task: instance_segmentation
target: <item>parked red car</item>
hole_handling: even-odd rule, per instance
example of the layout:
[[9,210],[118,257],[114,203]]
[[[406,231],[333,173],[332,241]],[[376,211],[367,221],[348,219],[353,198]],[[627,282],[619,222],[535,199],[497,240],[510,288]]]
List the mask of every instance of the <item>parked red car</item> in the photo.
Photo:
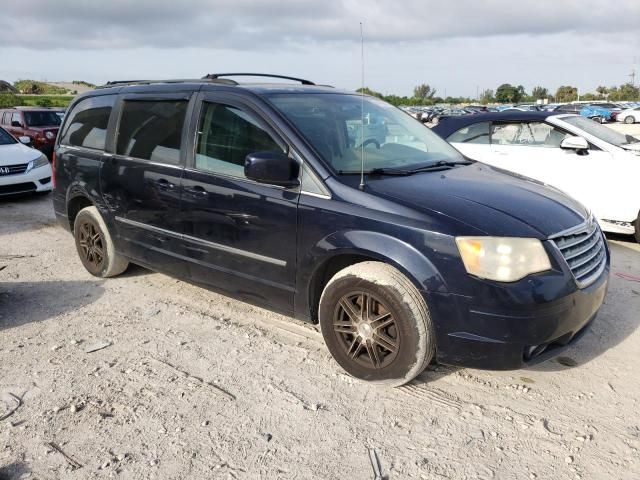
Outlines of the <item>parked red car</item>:
[[60,109],[37,107],[16,107],[9,109],[4,109],[0,110],[0,125],[12,134],[16,138],[23,136],[31,137],[32,146],[41,151],[50,159],[52,154],[55,141],[59,128],[61,122]]

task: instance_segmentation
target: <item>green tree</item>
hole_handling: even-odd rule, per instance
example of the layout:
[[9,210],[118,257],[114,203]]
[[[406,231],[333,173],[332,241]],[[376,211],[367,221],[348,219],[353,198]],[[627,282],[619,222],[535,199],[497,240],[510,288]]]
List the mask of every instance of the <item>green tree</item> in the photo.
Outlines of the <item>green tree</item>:
[[491,102],[495,101],[494,95],[494,91],[491,89],[486,89],[481,92],[480,93],[479,99],[480,103],[485,104],[491,103]]
[[363,87],[365,88],[360,88],[356,90],[356,92],[361,93],[383,99],[385,97],[379,92],[373,90],[367,87]]
[[[522,96],[521,92],[519,88],[507,83],[501,85],[496,89],[495,98],[497,102],[504,103],[515,103],[519,101]],[[520,86],[521,87],[524,92],[524,87]]]
[[627,101],[636,100],[640,99],[640,88],[630,83],[626,83],[618,87],[612,87],[609,91],[608,99],[614,101]]
[[436,93],[436,89],[427,84],[422,84],[414,87],[414,97],[426,100],[430,100],[434,97]]
[[533,88],[531,96],[534,100],[539,100],[544,99],[549,97],[549,92],[547,88],[541,86],[537,86]]
[[596,91],[599,95],[601,98],[605,98],[608,94],[608,88],[605,86],[598,86],[596,89]]
[[10,93],[8,94],[0,94],[0,108],[10,108],[15,106],[20,105],[20,103],[19,98],[15,95]]
[[38,106],[43,107],[49,107],[53,106],[53,101],[52,103],[51,99],[45,97],[40,99],[36,102]]
[[577,100],[578,91],[576,87],[570,86],[561,86],[556,90],[555,100],[558,102],[568,102]]

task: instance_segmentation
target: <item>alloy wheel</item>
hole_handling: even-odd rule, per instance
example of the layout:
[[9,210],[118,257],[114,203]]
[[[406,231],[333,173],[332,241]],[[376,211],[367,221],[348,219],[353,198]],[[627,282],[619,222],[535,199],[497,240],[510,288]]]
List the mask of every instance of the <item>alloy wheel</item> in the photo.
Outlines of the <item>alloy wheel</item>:
[[374,369],[381,369],[392,363],[400,350],[400,337],[397,323],[392,313],[379,299],[367,292],[359,291],[342,296],[336,306],[333,321],[333,329],[343,350],[350,359],[362,366]]
[[102,234],[92,222],[87,221],[80,223],[79,230],[79,244],[86,262],[96,269],[100,267],[104,261],[105,257],[105,253],[104,240]]

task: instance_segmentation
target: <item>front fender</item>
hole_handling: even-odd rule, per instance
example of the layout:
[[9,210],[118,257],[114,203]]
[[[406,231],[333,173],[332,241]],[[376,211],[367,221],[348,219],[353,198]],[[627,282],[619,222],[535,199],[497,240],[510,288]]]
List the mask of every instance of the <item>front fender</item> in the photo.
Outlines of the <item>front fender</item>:
[[447,293],[448,289],[443,277],[426,255],[407,242],[395,237],[377,232],[358,230],[350,230],[332,233],[319,241],[299,258],[297,279],[296,283],[298,287],[295,304],[296,315],[308,318],[316,306],[312,304],[314,281],[322,271],[330,260],[342,255],[357,255],[366,257],[390,264],[396,268],[409,278],[419,290],[429,292]]

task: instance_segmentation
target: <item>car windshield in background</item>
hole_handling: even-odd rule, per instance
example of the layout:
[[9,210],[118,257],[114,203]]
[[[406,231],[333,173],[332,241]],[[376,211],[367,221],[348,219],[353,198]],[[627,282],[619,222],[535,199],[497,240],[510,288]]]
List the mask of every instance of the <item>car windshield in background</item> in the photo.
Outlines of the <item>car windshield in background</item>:
[[365,172],[381,169],[411,170],[441,162],[464,162],[465,160],[454,148],[404,112],[391,105],[377,99],[346,94],[308,94],[302,95],[274,94],[269,96],[270,101],[288,119],[312,145],[326,163],[339,173],[350,173],[359,172],[361,167],[361,155],[364,150]]
[[0,145],[5,145],[12,144],[16,143],[16,141],[8,132],[1,128],[0,129]]
[[24,114],[27,125],[36,127],[45,126],[59,126],[61,122],[61,118],[56,112],[52,111],[33,112],[25,111]]
[[620,146],[639,142],[635,138],[616,131],[610,128],[597,123],[590,119],[582,116],[573,116],[569,117],[561,118],[561,120],[579,128],[587,133],[616,146]]

